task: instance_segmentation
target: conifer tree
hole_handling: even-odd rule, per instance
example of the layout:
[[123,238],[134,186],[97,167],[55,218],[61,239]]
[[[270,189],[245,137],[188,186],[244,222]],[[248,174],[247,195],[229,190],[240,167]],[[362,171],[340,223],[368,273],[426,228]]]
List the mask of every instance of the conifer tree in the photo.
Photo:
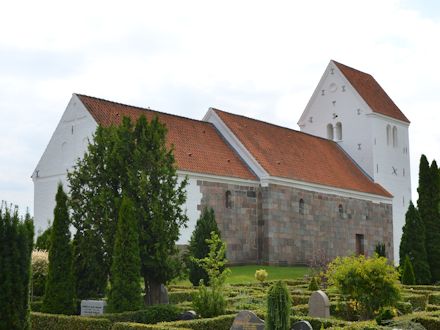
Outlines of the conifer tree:
[[[198,259],[203,259],[209,254],[209,244],[205,241],[210,238],[213,231],[220,236],[220,232],[217,225],[213,209],[205,207],[202,211],[201,215],[197,222],[191,237],[188,248],[189,256]],[[197,263],[191,259],[188,261],[189,271],[189,281],[195,286],[199,286],[201,279],[205,285],[209,285],[209,278],[207,272]]]
[[408,210],[406,214],[406,218],[400,245],[399,255],[402,263],[407,256],[413,267],[416,281],[417,284],[429,284],[431,280],[430,268],[428,263],[425,242],[425,228],[418,211],[411,201]]
[[276,281],[270,288],[267,295],[267,308],[266,325],[266,329],[271,330],[286,330],[290,329],[291,298],[289,291],[286,284],[282,281]]
[[23,221],[19,220],[18,209],[11,210],[7,205],[3,203],[0,209],[0,329],[8,329],[15,330],[30,329],[29,308],[29,292],[31,255],[33,242],[33,223],[28,213]]
[[401,283],[405,285],[412,285],[416,284],[416,280],[413,266],[408,255],[406,255],[404,260],[406,260],[404,262],[401,279]]
[[119,212],[119,216],[113,252],[113,260],[111,270],[111,287],[108,298],[108,311],[113,312],[120,312],[140,309],[142,302],[140,280],[140,261],[139,248],[138,227],[132,202],[129,198],[123,197],[121,206]]
[[43,302],[42,310],[47,313],[68,314],[73,314],[75,311],[74,298],[74,280],[72,270],[72,248],[70,242],[70,232],[69,227],[70,223],[67,205],[67,196],[63,189],[62,184],[59,183],[56,196],[56,205],[54,211],[54,217],[51,235],[51,245],[49,251],[49,266],[45,294]]
[[436,282],[440,281],[440,214],[439,206],[440,204],[440,176],[437,164],[434,160],[430,167],[426,155],[422,155],[420,161],[418,194],[419,192],[418,207],[421,218],[425,226],[425,237],[427,257],[430,269],[432,282]]

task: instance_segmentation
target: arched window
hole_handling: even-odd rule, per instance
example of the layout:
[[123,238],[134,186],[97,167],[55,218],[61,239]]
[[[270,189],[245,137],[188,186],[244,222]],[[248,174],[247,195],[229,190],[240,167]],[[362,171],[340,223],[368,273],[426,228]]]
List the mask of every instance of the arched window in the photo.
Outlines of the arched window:
[[342,139],[342,124],[343,123],[340,122],[336,123],[336,139],[339,141],[343,140]]
[[301,199],[299,201],[299,214],[303,215],[304,213],[304,201],[305,200]]
[[327,127],[327,138],[330,140],[334,140],[333,126],[332,124],[328,124]]
[[391,126],[389,125],[387,125],[386,130],[387,145],[391,145],[391,137],[392,139],[391,132]]
[[229,191],[226,191],[225,196],[225,207],[228,208],[232,208],[231,191],[227,190]]
[[338,209],[339,214],[340,218],[343,218],[344,212],[342,204],[339,204]]
[[397,147],[398,145],[397,129],[397,127],[395,126],[393,126],[393,147]]

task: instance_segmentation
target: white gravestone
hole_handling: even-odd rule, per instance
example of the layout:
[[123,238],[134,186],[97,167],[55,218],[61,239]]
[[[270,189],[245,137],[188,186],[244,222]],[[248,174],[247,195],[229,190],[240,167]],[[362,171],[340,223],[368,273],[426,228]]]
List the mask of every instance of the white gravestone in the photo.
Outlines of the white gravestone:
[[82,300],[81,303],[81,316],[83,316],[100,315],[104,313],[104,308],[106,304],[106,302],[102,300]]
[[327,296],[323,291],[319,290],[314,292],[313,292],[310,298],[309,299],[308,305],[309,307],[309,311],[308,315],[314,317],[325,318],[329,318],[330,316],[330,304],[329,300]]

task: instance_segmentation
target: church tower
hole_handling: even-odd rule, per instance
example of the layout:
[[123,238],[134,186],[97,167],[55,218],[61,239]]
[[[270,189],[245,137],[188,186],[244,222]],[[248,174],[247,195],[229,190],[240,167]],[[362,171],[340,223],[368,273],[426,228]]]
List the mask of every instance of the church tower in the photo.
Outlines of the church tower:
[[298,122],[301,131],[314,135],[333,140],[343,149],[374,182],[379,184],[390,192],[393,196],[394,261],[399,262],[399,246],[406,213],[411,197],[411,188],[408,129],[410,122],[372,76],[332,60],[328,65],[319,83]]

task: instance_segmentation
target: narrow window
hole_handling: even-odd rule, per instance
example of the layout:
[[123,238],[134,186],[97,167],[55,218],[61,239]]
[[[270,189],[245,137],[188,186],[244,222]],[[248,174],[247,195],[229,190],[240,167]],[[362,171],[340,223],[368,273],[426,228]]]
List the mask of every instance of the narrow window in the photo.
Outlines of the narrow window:
[[391,126],[389,125],[387,125],[386,129],[387,145],[390,145],[391,143]]
[[225,207],[228,208],[232,208],[231,193],[232,192],[228,190],[227,192],[226,190],[225,197]]
[[393,126],[393,147],[397,147],[398,145],[397,129],[397,127],[395,126]]
[[304,213],[304,201],[305,200],[301,199],[299,201],[299,214],[303,215]]
[[356,255],[364,255],[364,235],[362,234],[356,234]]
[[336,124],[336,139],[339,141],[341,141],[343,136],[342,133],[342,124],[343,123],[339,122],[337,123]]
[[344,213],[344,212],[342,204],[339,204],[338,209],[339,215],[342,220]]
[[334,139],[333,126],[332,124],[328,124],[327,127],[327,137],[329,140],[333,140]]

